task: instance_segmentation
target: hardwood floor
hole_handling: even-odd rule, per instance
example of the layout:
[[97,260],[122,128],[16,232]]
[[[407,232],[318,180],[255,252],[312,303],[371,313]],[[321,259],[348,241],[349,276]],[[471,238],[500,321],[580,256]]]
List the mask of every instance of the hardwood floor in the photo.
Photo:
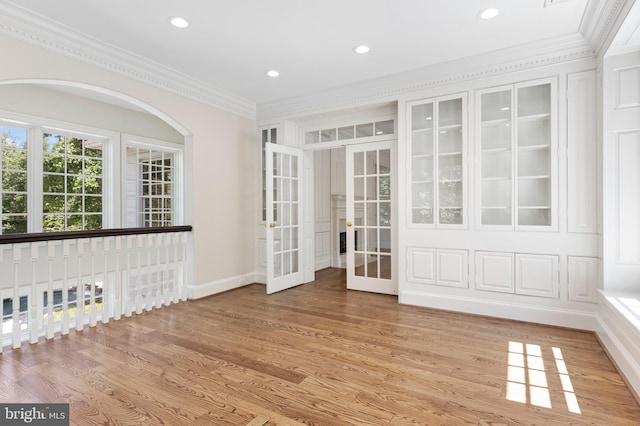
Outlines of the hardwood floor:
[[186,302],[35,345],[26,344],[16,352],[6,348],[0,359],[0,402],[70,402],[71,425],[191,424],[196,425],[456,425],[460,424],[491,425],[525,424],[532,425],[637,425],[640,421],[640,408],[592,333],[399,305],[396,297],[344,290],[344,272],[330,268],[318,273],[318,281],[267,297],[262,285],[253,285],[197,301]]

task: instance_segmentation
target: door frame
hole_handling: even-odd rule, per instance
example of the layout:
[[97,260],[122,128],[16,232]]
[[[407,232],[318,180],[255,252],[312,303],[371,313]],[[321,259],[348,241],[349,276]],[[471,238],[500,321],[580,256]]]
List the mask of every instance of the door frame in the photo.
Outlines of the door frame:
[[[303,184],[304,190],[304,253],[304,284],[315,280],[315,231],[314,208],[315,195],[314,172],[314,152],[318,150],[330,149],[355,145],[376,144],[380,142],[391,142],[391,187],[392,195],[391,212],[392,216],[391,239],[391,249],[393,253],[391,267],[395,282],[395,290],[392,294],[398,294],[398,276],[399,272],[398,265],[398,226],[399,222],[398,207],[399,188],[398,183],[398,140],[396,135],[388,135],[389,139],[379,139],[371,141],[350,140],[340,144],[332,143],[328,146],[315,145],[307,145],[303,147],[304,163],[304,180]],[[338,232],[338,230],[332,228],[332,232]]]

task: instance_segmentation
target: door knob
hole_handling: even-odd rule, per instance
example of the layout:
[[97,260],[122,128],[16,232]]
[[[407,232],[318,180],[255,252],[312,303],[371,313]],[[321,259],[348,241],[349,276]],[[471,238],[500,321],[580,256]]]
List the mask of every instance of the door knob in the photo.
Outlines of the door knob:
[[352,227],[353,223],[352,225],[352,222],[348,221],[350,222],[347,222],[346,224],[348,227]]
[[274,223],[270,223],[269,226],[271,228],[275,228],[276,226],[276,224]]

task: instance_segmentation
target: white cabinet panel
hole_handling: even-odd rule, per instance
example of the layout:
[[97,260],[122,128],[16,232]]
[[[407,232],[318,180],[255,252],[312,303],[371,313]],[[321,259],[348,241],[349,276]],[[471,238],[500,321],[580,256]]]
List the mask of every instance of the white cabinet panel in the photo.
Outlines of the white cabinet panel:
[[436,253],[436,249],[409,248],[407,249],[408,271],[407,278],[409,282],[431,284],[435,284],[436,274],[436,265],[435,261]]
[[640,67],[628,67],[630,68],[617,69],[615,72],[615,79],[616,83],[615,92],[615,108],[618,109],[640,107]]
[[514,268],[514,253],[483,252],[476,252],[476,289],[512,293],[514,292],[514,278],[513,274]]
[[516,293],[524,295],[538,296],[554,298],[558,298],[559,270],[559,256],[522,254],[516,254]]
[[597,303],[597,293],[599,278],[599,258],[584,257],[568,256],[568,300]]
[[462,250],[436,249],[430,248],[407,248],[408,269],[407,278],[409,282],[440,285],[451,287],[468,288],[468,250]]
[[468,252],[465,250],[443,250],[437,249],[437,284],[455,287],[468,288]]
[[594,70],[580,73],[568,75],[568,140],[568,232],[596,233],[597,229],[597,146],[596,137],[597,133],[596,88],[596,74]]
[[640,264],[640,196],[640,170],[638,166],[640,162],[640,130],[617,133],[615,138],[616,166],[615,170],[617,183],[615,203],[614,207],[618,221],[616,240],[616,262],[620,264]]

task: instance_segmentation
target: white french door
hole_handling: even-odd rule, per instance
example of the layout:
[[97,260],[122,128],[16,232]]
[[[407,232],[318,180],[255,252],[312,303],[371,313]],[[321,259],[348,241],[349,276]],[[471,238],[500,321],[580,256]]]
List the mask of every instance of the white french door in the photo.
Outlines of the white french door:
[[392,177],[392,166],[395,162],[392,141],[378,142],[346,146],[347,246],[347,288],[351,289],[390,294],[397,294],[397,279],[394,275],[393,226],[395,219],[392,215],[393,210]]
[[266,226],[267,294],[269,294],[302,284],[303,280],[302,231],[302,160],[302,150],[266,142]]

